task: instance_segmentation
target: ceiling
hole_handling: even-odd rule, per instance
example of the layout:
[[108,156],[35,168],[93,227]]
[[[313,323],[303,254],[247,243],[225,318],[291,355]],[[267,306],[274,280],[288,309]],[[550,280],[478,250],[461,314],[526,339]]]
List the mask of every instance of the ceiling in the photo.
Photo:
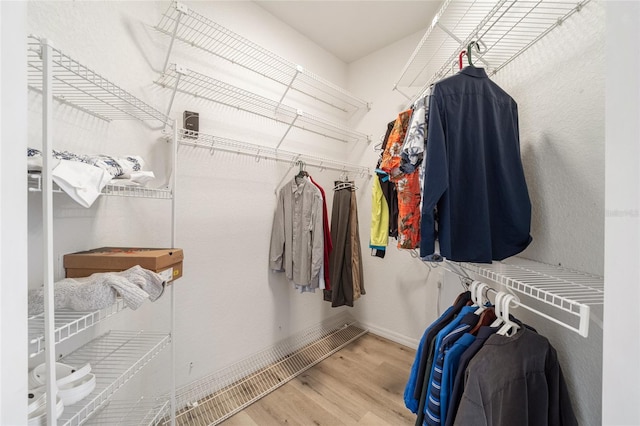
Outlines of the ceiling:
[[360,0],[334,1],[298,0],[291,1],[269,0],[253,0],[261,7],[346,63],[350,63],[416,32],[426,30],[443,1],[410,1],[398,0],[376,1]]

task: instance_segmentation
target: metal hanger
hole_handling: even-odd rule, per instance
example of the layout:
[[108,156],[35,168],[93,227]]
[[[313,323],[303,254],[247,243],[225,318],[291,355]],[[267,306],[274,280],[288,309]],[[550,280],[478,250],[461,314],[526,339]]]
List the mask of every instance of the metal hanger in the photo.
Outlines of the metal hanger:
[[[473,40],[475,41],[471,41],[467,47],[466,52],[468,63],[470,66],[474,66],[473,62],[472,61],[472,51],[473,47],[475,47],[478,54],[482,54],[483,50],[481,50],[481,42],[484,45],[481,40]],[[460,59],[462,54],[461,52]]]
[[467,54],[467,50],[463,50],[459,53],[458,60],[459,69],[460,71],[463,67],[463,56]]
[[299,166],[299,171],[297,175],[296,174],[296,178],[308,177],[309,176],[306,170],[306,165],[303,161],[299,160],[295,163]]

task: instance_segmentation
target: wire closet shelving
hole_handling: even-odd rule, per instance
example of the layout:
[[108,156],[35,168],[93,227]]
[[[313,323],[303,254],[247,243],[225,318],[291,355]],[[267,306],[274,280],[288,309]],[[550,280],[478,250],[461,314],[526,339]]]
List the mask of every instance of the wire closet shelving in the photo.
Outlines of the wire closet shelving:
[[110,426],[117,425],[140,426],[159,425],[162,419],[169,416],[169,401],[154,398],[150,399],[141,398],[136,401],[110,401],[93,416],[89,420],[86,424],[96,426]]
[[[490,77],[516,58],[535,43],[579,10],[591,0],[578,1],[556,0],[494,0],[490,1],[446,0],[410,57],[393,87],[413,102],[423,96],[429,85],[458,71],[458,56],[462,50],[466,50],[472,41],[479,41],[482,48],[480,52],[472,51],[472,57],[476,65],[484,67]],[[402,91],[408,88],[413,92],[415,87],[421,88],[413,98]]]
[[517,257],[513,257],[500,262],[489,264],[446,262],[444,268],[464,278],[467,284],[473,279],[481,280],[486,279],[540,303],[540,309],[520,301],[518,305],[561,326],[578,333],[584,337],[588,337],[591,314],[591,307],[604,304],[604,280],[600,276],[572,270],[558,266],[541,263]]
[[83,424],[89,417],[110,400],[114,393],[127,382],[170,343],[170,336],[165,333],[153,333],[113,331],[95,339],[72,353],[62,358],[61,362],[78,368],[88,363],[91,365],[91,373],[96,376],[96,386],[92,393],[84,399],[73,405],[65,407],[64,411],[59,420],[62,424],[73,426]]
[[223,151],[253,157],[258,161],[265,159],[288,163],[290,164],[290,170],[297,165],[311,166],[324,170],[329,170],[338,171],[349,174],[357,175],[361,177],[371,177],[371,170],[367,167],[361,166],[324,158],[249,143],[222,137],[200,133],[195,133],[185,129],[178,129],[178,141],[180,145],[189,146],[209,150],[212,154],[216,151]]
[[[171,121],[167,116],[81,63],[67,55],[55,47],[51,47],[52,79],[51,89],[55,100],[70,105],[91,115],[106,121],[135,119],[170,125]],[[28,38],[28,84],[30,88],[41,92],[43,88],[43,65],[41,43],[41,38],[31,34]]]
[[164,69],[166,72],[174,42],[176,39],[249,70],[285,86],[281,101],[285,98],[289,90],[297,91],[346,113],[352,114],[361,109],[370,108],[369,103],[304,68],[302,66],[289,61],[188,8],[184,3],[173,2],[164,14],[156,29],[161,32],[170,36],[171,40],[166,57]]
[[[149,188],[133,185],[118,184],[116,179],[116,183],[109,183],[102,190],[101,195],[108,196],[130,197],[139,198],[166,199],[172,199],[173,195],[171,189],[167,188]],[[33,192],[42,192],[42,178],[41,174],[35,173],[28,173],[28,191]],[[55,185],[53,191],[57,193],[62,193],[63,191]]]
[[[126,307],[122,299],[119,299],[116,303],[106,308],[90,312],[84,312],[65,310],[58,310],[55,314],[55,344],[62,342],[96,325],[100,322],[118,313]],[[43,352],[45,343],[44,334],[45,334],[44,313],[29,317],[28,325],[30,350],[29,352],[31,358]]]
[[176,91],[224,105],[228,107],[250,113],[284,124],[287,128],[279,142],[278,147],[286,137],[292,128],[297,128],[325,137],[329,139],[346,143],[355,142],[369,142],[370,137],[363,133],[352,130],[347,127],[313,115],[232,85],[172,63],[168,70],[155,82],[163,88],[173,88],[174,96]]
[[[104,120],[137,120],[157,125],[158,130],[169,125],[175,127],[175,123],[162,113],[56,48],[45,38],[29,36],[27,40],[28,76],[29,88],[42,94],[42,144],[43,166],[41,174],[28,174],[29,191],[40,191],[42,198],[42,209],[44,313],[29,319],[30,354],[35,355],[44,351],[46,369],[45,382],[47,424],[82,425],[112,398],[113,394],[168,345],[171,349],[171,390],[168,405],[172,414],[175,403],[174,349],[170,333],[110,332],[90,342],[60,359],[67,364],[81,366],[89,362],[96,377],[96,389],[86,398],[65,408],[61,417],[57,419],[56,406],[56,344],[80,333],[122,310],[122,303],[94,312],[68,312],[55,310],[54,283],[53,192],[57,192],[51,174],[54,123],[53,116],[54,105],[57,101]],[[171,199],[172,222],[171,227],[171,247],[175,241],[175,180],[171,179],[170,189],[154,190],[111,183],[105,189],[104,194],[114,195]],[[176,143],[173,144],[171,159],[174,173],[176,170]],[[173,287],[171,288],[171,331],[174,327]]]
[[[116,120],[138,120],[166,125],[173,123],[167,116],[99,74],[54,47],[51,47],[52,83],[50,88],[54,99],[63,104],[70,105],[79,110],[108,122]],[[42,93],[43,85],[43,71],[41,39],[31,34],[28,38],[28,84],[31,89]],[[172,199],[171,189],[154,189],[114,182],[108,184],[102,191],[102,195],[108,195],[149,198]],[[30,173],[28,177],[28,191],[37,192],[42,191],[42,178],[40,174]],[[59,193],[59,188],[53,190]]]

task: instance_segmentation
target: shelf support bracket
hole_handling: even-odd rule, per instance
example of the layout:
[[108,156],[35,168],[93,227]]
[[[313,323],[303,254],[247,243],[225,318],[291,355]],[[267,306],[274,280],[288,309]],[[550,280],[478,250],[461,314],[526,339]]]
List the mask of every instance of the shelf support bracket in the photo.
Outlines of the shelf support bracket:
[[404,96],[407,100],[411,100],[412,98],[403,92],[398,88],[397,83],[395,86],[394,84],[393,90],[397,91],[399,93]]
[[173,46],[176,36],[179,25],[183,14],[188,14],[189,10],[187,6],[177,1],[176,6],[176,10],[178,11],[178,15],[173,29],[171,38],[169,46],[163,67],[163,72],[166,72],[168,65]]
[[292,128],[299,117],[303,115],[303,113],[301,110],[297,110],[296,115],[292,122],[289,125],[289,126],[275,148],[277,150],[288,134]]
[[[165,115],[169,118],[171,111],[175,98],[180,81],[181,77],[188,74],[188,68],[175,64],[176,77],[169,103],[167,110]],[[165,131],[167,126],[169,124],[165,124]],[[173,122],[177,125],[175,121]]]
[[296,71],[281,97],[275,109],[276,113],[278,111],[282,103],[288,92],[291,88],[299,73],[303,72],[304,68],[302,66],[298,65],[296,67]]

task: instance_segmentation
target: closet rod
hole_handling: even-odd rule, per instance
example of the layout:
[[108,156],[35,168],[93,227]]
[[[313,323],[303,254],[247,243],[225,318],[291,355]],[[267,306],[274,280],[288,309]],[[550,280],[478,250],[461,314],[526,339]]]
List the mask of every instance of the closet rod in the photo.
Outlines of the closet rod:
[[287,151],[226,138],[200,133],[194,134],[194,132],[184,129],[178,129],[178,140],[181,145],[191,146],[210,150],[212,153],[217,150],[251,156],[255,157],[257,163],[262,159],[271,159],[277,161],[290,163],[292,167],[296,165],[296,161],[303,161],[308,166],[319,168],[321,170],[332,170],[336,171],[347,172],[369,178],[371,174],[370,168],[366,167],[309,155]]
[[[472,282],[474,277],[479,276],[480,280],[485,279],[498,284],[509,290],[525,295],[547,306],[553,307],[557,315],[545,313],[525,303],[519,302],[520,306],[563,327],[576,332],[584,337],[588,337],[591,306],[603,305],[604,299],[604,285],[603,278],[598,276],[516,257],[500,262],[495,262],[491,264],[479,264],[471,263],[446,261],[438,266],[460,277],[461,281],[467,285]],[[594,323],[599,321],[594,318]]]

